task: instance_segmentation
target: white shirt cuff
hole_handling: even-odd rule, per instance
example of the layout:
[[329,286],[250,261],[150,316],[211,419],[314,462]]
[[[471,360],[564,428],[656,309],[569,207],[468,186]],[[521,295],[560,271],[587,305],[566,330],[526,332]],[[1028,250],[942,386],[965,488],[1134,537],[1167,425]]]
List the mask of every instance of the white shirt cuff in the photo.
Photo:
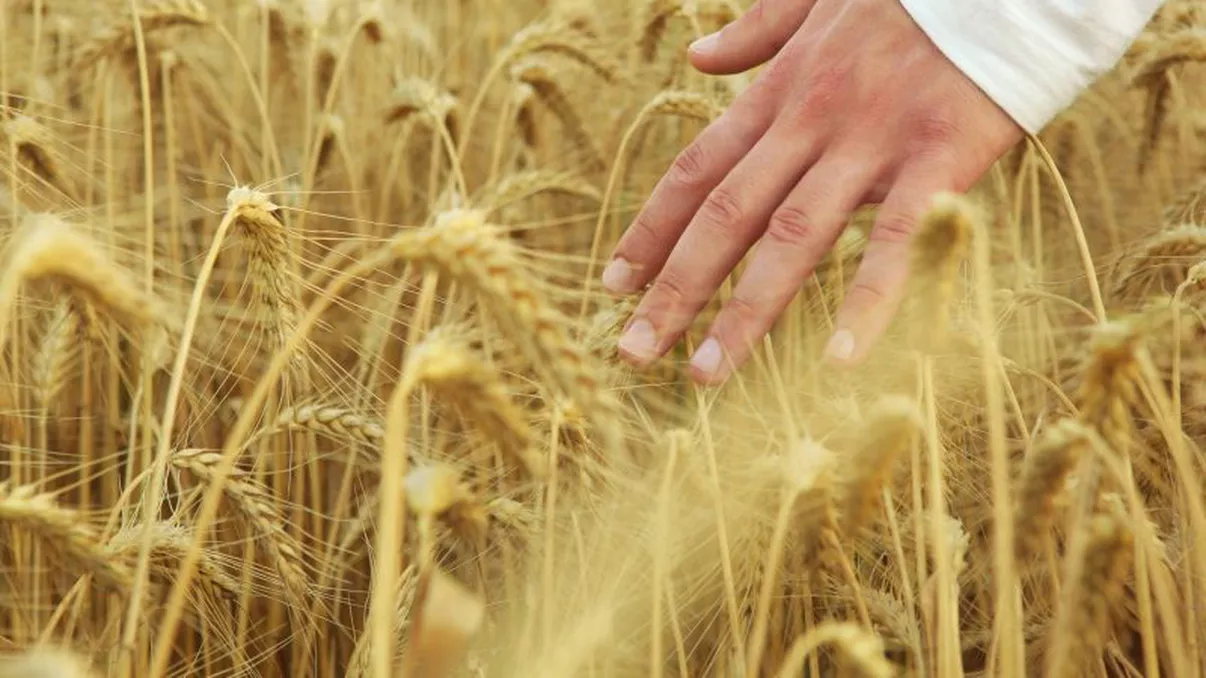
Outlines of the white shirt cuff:
[[900,0],[901,4],[942,53],[1024,129],[1035,134],[1101,76],[1115,66],[1129,46],[1142,31],[1164,0]]

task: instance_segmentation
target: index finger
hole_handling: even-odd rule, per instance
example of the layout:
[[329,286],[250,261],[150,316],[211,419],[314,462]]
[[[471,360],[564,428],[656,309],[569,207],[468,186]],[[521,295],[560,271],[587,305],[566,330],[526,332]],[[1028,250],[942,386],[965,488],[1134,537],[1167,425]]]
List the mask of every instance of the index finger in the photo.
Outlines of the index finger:
[[603,272],[603,286],[615,294],[629,294],[640,290],[659,273],[692,217],[699,209],[706,197],[763,135],[769,125],[769,107],[735,104],[712,123],[684,150],[680,153],[667,173],[659,180],[646,204],[640,211],[615,248],[611,261]]

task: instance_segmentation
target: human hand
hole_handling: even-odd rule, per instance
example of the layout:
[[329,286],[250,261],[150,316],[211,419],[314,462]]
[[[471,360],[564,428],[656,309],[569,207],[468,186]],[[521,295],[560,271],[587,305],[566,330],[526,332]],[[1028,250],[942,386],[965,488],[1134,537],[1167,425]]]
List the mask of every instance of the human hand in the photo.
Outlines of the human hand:
[[750,264],[691,360],[692,377],[707,385],[721,382],[746,360],[755,343],[762,339],[839,236],[850,215],[863,204],[881,205],[861,263],[838,314],[827,350],[828,358],[849,364],[861,360],[886,329],[899,306],[908,271],[908,239],[935,192],[966,192],[1025,132],[936,48],[897,0],[759,0],[742,18],[691,45],[692,65],[708,74],[733,74],[770,61],[753,84],[678,157],[620,241],[603,276],[603,285],[614,293],[636,293],[651,282],[619,342],[620,354],[637,365],[646,365],[669,351],[745,254],[757,242]]

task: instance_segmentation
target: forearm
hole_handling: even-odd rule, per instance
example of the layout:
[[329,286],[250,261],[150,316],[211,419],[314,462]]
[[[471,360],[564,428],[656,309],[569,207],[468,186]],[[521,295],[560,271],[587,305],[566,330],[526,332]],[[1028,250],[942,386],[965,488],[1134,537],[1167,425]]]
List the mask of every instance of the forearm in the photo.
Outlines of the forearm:
[[913,19],[955,65],[1028,132],[1037,132],[1105,72],[1112,69],[1164,0],[900,0]]

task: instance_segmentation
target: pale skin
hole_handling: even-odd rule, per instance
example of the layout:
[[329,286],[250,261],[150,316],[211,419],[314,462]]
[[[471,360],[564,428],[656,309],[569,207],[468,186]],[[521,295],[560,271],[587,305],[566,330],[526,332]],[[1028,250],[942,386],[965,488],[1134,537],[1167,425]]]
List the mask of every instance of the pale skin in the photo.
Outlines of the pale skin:
[[835,242],[853,212],[864,204],[880,205],[862,261],[834,319],[835,330],[826,347],[826,358],[843,365],[861,362],[881,337],[897,311],[908,274],[908,242],[935,192],[966,192],[1025,132],[933,45],[897,0],[759,0],[743,17],[690,46],[690,62],[702,72],[716,75],[738,73],[766,64],[753,83],[676,158],[616,247],[602,284],[617,295],[645,291],[619,343],[621,355],[636,366],[648,365],[669,351],[740,261],[753,248],[749,264],[692,358],[691,375],[708,386],[722,383],[745,362]]

